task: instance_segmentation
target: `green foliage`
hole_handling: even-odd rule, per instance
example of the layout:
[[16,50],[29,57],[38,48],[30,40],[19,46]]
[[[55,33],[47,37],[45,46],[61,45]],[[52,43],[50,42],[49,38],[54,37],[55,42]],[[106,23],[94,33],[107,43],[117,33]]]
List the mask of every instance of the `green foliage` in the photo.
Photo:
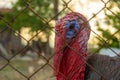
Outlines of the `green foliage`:
[[[46,19],[47,21],[47,19],[49,20],[51,15],[52,17],[53,15],[53,0],[18,0],[14,5],[13,3],[13,8],[11,12],[7,13],[4,15],[6,20],[11,22],[12,23],[12,27],[14,30],[18,30],[18,31],[23,27],[29,27],[32,29],[30,30],[36,31],[40,30],[44,27],[45,27],[45,23],[46,25],[45,21],[37,16],[38,15]],[[37,15],[34,14],[29,8],[29,7],[33,9],[31,10],[34,10]],[[46,29],[49,29],[47,28],[44,29],[44,32],[46,32]]]
[[[110,47],[118,47],[116,48],[120,47],[119,42],[120,44],[120,35],[119,37],[120,33],[120,32],[119,32],[116,31],[120,31],[120,11],[114,12],[113,12],[110,14],[107,13],[111,11],[108,11],[108,10],[107,8],[105,11],[104,9],[105,16],[106,14],[105,20],[105,24],[109,25],[107,26],[112,26],[113,30],[114,28],[114,33],[111,32],[112,29],[109,28],[107,29],[106,30],[100,27],[98,27],[98,32],[99,30],[102,34],[102,37],[108,42]],[[115,6],[119,8],[120,10],[120,1],[118,0],[112,0],[110,3],[109,7],[108,5],[109,10],[110,10],[112,10]],[[96,38],[100,41],[98,43],[99,47],[103,46],[101,47],[106,47],[108,46],[104,46],[104,43],[100,38]],[[101,26],[99,22],[96,23],[97,26]],[[117,32],[114,36],[113,34],[116,32]]]

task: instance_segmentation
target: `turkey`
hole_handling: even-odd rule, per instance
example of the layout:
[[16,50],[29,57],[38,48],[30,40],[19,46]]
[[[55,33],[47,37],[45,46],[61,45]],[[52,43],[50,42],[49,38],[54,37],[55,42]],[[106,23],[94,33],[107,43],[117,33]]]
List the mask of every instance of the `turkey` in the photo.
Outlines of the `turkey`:
[[56,31],[55,38],[54,55],[53,66],[54,64],[54,73],[56,77],[56,80],[120,80],[120,58],[116,56],[117,57],[111,57],[103,55],[93,54],[95,55],[88,55],[88,52],[87,45],[90,34],[91,29],[90,28],[89,24],[86,18],[81,14],[76,12],[71,12],[73,13],[68,13],[67,15],[60,19],[56,22],[55,31]]

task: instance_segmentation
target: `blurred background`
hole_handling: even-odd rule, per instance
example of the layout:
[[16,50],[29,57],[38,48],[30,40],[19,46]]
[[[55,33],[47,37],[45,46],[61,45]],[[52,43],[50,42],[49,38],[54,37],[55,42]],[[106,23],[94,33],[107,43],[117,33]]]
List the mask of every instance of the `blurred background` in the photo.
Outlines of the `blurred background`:
[[89,49],[89,53],[96,53],[106,55],[113,57],[120,54],[120,1],[118,0],[0,0],[0,79],[3,80],[54,80],[52,61],[53,55],[54,41],[55,31],[54,29],[56,20],[57,20],[62,17],[66,14],[70,12],[79,12],[85,16],[88,20],[90,24],[91,28],[91,35],[89,41],[88,47]]

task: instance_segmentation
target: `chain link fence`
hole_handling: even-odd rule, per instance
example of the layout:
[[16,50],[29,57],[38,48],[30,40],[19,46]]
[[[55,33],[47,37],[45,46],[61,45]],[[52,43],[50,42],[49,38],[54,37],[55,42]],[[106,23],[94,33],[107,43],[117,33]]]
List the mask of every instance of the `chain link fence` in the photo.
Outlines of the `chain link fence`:
[[[0,20],[1,22],[0,27],[1,25],[0,34],[0,78],[3,80],[55,80],[55,77],[53,73],[54,71],[54,69],[52,61],[54,55],[53,53],[53,49],[49,47],[48,47],[50,43],[48,42],[53,42],[53,36],[51,37],[52,39],[50,39],[50,35],[55,33],[53,24],[51,26],[51,22],[52,23],[56,20],[63,15],[68,12],[74,12],[73,6],[72,8],[70,5],[71,3],[75,1],[76,0],[62,0],[58,2],[58,0],[54,0],[52,4],[54,4],[54,12],[51,14],[55,14],[51,17],[49,14],[50,18],[48,19],[44,17],[44,14],[38,14],[34,8],[33,9],[32,3],[35,1],[31,0],[22,0],[23,4],[24,2],[24,7],[22,8],[20,8],[19,12],[18,12],[14,14],[11,9],[10,11],[9,9],[7,13],[12,13],[15,15],[13,16],[12,16],[8,19],[5,18],[8,17],[4,15],[5,13],[3,12],[0,13]],[[22,36],[22,33],[20,33],[20,30],[15,30],[17,29],[13,28],[13,24],[17,24],[16,21],[22,14],[26,14],[25,11],[30,11],[30,13],[37,17],[38,22],[41,21],[42,21],[43,24],[34,31],[33,30],[34,34],[28,36],[24,36],[27,34],[25,32]],[[89,23],[90,22],[97,17],[96,16],[100,14],[101,12],[105,10],[109,11],[110,14],[114,15],[118,22],[120,21],[120,16],[117,15],[116,12],[112,11],[108,6],[112,1],[113,0],[100,0],[101,3],[105,5],[95,12],[93,16],[91,15],[88,19]],[[96,53],[105,46],[115,54],[118,56],[120,56],[117,52],[113,50],[109,44],[110,44],[110,39],[104,39],[104,36],[101,36],[98,32],[93,30],[91,26],[91,30],[92,34],[96,36],[103,44],[97,49],[91,50],[93,51],[89,53]],[[118,44],[120,43],[120,24],[117,25],[119,25],[117,30],[112,33],[111,38],[113,37],[117,37],[119,39],[119,43]],[[39,37],[44,36],[44,30],[47,35],[45,36],[49,38],[47,42],[41,42],[41,40],[39,40]],[[99,75],[104,79],[100,79],[103,80],[105,79],[103,74],[99,72],[92,66],[88,64],[98,75]],[[113,70],[120,70],[120,67],[118,67]],[[62,7],[58,5],[61,3],[63,4]],[[20,26],[26,26],[24,24]],[[23,41],[24,45],[23,45],[21,41]],[[26,30],[24,27],[23,30]],[[115,71],[111,71],[109,72],[113,72]],[[29,23],[28,26],[30,26]],[[40,24],[35,24],[38,25]],[[59,9],[60,7],[60,11]]]

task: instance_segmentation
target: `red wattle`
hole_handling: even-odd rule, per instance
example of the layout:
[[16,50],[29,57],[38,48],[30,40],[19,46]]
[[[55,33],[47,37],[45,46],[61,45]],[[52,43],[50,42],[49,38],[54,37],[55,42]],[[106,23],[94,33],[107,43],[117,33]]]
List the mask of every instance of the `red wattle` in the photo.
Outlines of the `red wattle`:
[[[55,28],[56,28],[55,42],[54,51],[54,69],[55,75],[57,80],[84,80],[85,66],[86,68],[85,60],[87,53],[87,43],[89,36],[90,32],[88,28],[85,27],[89,27],[89,24],[87,23],[85,24],[86,26],[83,25],[83,22],[87,22],[86,18],[82,15],[78,13],[73,12],[68,14],[64,17],[59,20],[58,21]],[[74,20],[78,21],[78,22],[81,27],[81,28],[77,34],[73,39],[68,42],[67,42],[65,37],[66,33],[66,31],[65,27],[64,27],[67,21],[71,21]]]

